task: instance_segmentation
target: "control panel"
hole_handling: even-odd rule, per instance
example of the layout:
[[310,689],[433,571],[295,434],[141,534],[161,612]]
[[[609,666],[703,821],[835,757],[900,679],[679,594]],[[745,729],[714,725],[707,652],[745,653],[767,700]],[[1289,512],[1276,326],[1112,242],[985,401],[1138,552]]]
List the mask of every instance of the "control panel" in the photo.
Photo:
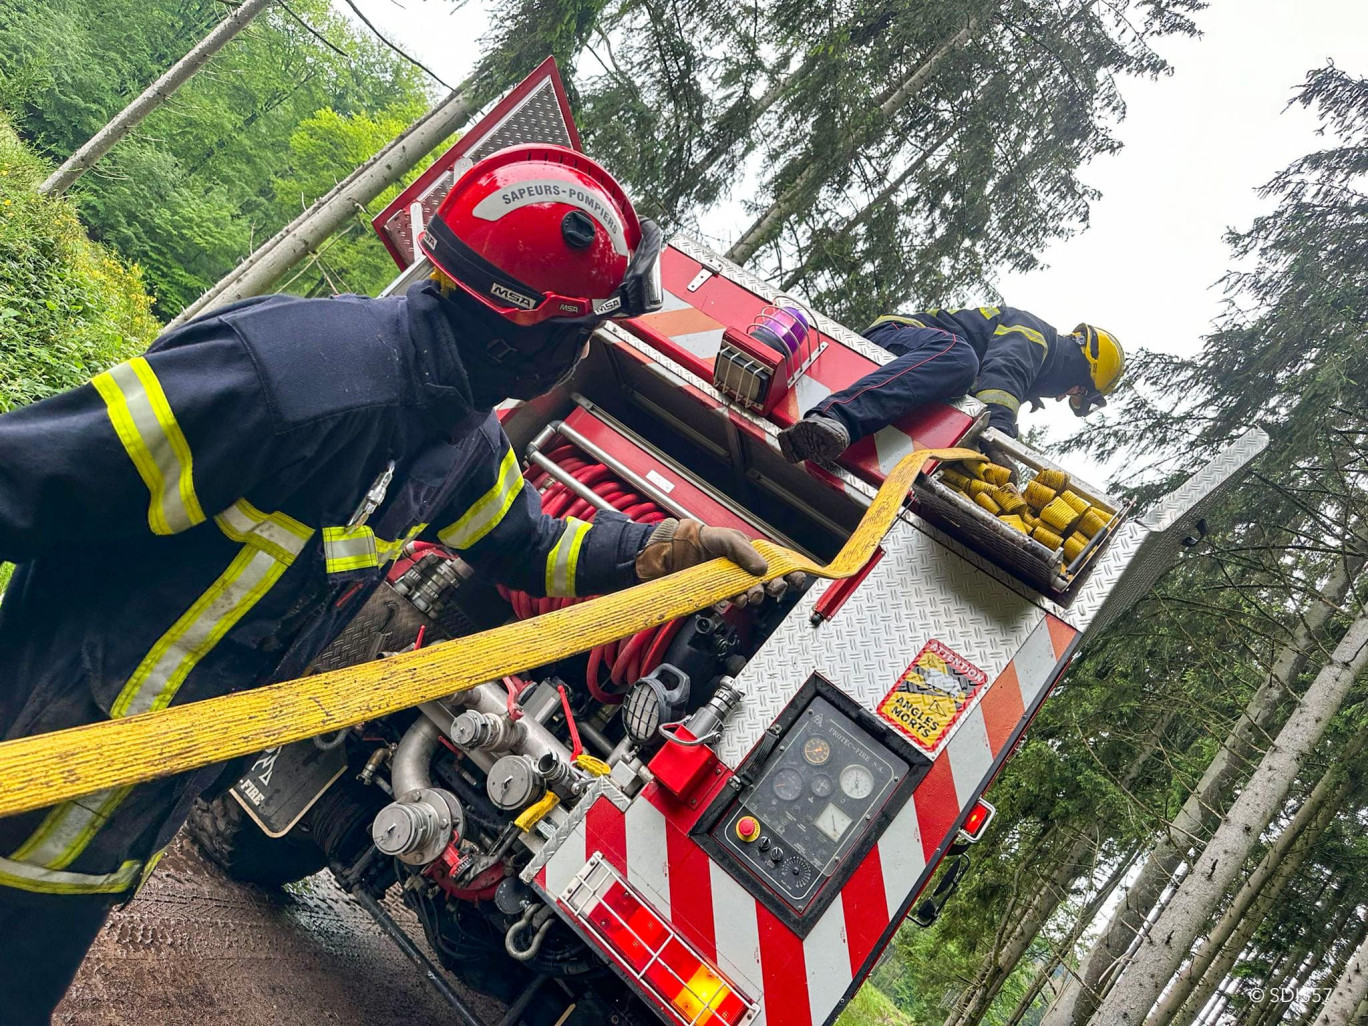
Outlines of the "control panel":
[[777,897],[792,913],[802,918],[829,881],[855,859],[848,858],[862,841],[874,839],[870,836],[891,798],[908,777],[911,765],[822,694],[816,694],[789,719],[777,743],[769,750],[753,781],[709,828],[710,847],[727,853],[770,895]]

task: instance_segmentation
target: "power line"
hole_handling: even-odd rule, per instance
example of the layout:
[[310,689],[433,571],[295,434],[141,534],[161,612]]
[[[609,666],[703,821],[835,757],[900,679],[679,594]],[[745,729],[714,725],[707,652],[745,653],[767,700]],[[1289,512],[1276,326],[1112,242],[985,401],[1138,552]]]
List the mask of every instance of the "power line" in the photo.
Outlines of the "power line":
[[388,47],[404,59],[419,68],[441,85],[450,91],[453,87],[425,65],[405,52],[383,34],[360,9],[353,0],[346,0],[347,4],[362,22]]

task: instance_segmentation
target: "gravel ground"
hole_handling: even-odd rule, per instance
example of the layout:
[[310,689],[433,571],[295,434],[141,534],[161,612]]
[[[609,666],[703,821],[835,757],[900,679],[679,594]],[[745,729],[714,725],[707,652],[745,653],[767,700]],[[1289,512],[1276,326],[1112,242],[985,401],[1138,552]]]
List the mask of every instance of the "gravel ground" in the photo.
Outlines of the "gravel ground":
[[[134,902],[111,916],[53,1020],[61,1026],[284,1026],[295,1023],[346,1026],[420,1026],[454,1022],[451,1011],[377,925],[323,873],[274,894],[232,881],[201,857],[192,842],[181,834]],[[402,904],[392,898],[386,903],[393,917],[423,946],[420,927]],[[472,994],[470,1000],[485,1023],[497,1024],[504,1010],[493,1000]]]

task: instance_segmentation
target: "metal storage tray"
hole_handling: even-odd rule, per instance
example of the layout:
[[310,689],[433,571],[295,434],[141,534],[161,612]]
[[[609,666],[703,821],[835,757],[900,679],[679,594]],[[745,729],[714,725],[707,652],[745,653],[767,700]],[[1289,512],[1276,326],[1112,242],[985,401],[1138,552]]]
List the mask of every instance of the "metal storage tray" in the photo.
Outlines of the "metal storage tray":
[[[940,467],[928,474],[919,475],[912,488],[918,514],[988,557],[996,564],[1042,592],[1061,598],[1068,593],[1129,512],[1129,504],[1117,503],[1098,490],[1070,474],[1070,490],[1112,515],[1112,519],[1089,543],[1072,563],[1065,566],[1061,550],[1048,550],[1042,543],[1007,526],[986,510],[963,497],[939,480]],[[983,437],[992,439],[1006,450],[1025,468],[1035,471],[1046,469],[1063,470],[1035,451],[1009,437],[989,429],[978,436],[965,439],[961,444],[969,444]]]

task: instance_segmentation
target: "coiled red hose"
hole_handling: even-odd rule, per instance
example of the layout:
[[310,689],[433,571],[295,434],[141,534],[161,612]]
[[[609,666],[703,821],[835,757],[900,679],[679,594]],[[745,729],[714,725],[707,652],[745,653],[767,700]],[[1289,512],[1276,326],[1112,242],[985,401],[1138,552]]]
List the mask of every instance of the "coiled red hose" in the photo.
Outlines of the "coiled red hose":
[[[620,703],[627,686],[659,666],[670,644],[684,623],[682,618],[666,624],[645,630],[626,639],[599,646],[590,651],[586,676],[587,686],[596,700],[606,703]],[[547,458],[631,520],[640,523],[656,523],[670,516],[649,499],[631,490],[604,465],[588,459],[573,445],[566,443],[555,447],[544,453]],[[538,488],[547,485],[542,495],[542,508],[549,515],[562,518],[571,517],[592,522],[599,509],[533,464],[524,474],[529,484]],[[581,598],[536,597],[500,585],[498,591],[512,606],[517,617],[524,619],[577,603]],[[606,690],[600,683],[600,673],[606,671],[607,682],[621,691]]]

